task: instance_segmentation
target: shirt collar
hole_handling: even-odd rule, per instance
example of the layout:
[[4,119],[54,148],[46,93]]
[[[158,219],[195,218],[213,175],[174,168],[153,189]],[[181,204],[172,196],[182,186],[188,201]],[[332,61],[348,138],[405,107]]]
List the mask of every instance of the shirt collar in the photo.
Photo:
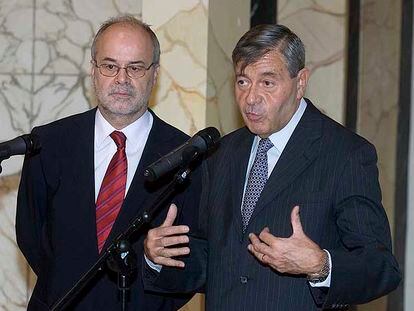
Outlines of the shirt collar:
[[288,123],[280,130],[270,135],[269,138],[278,151],[282,153],[290,138],[292,134],[300,120],[303,115],[307,105],[306,101],[302,97],[298,108]]
[[[126,145],[128,150],[132,152],[136,149],[139,148],[139,144],[148,132],[152,125],[153,118],[150,112],[147,109],[144,114],[139,118],[135,121],[120,131],[123,132],[127,139]],[[112,132],[117,130],[106,120],[97,108],[95,119],[95,146],[96,150],[98,150],[106,145],[106,142],[113,140],[109,136]]]

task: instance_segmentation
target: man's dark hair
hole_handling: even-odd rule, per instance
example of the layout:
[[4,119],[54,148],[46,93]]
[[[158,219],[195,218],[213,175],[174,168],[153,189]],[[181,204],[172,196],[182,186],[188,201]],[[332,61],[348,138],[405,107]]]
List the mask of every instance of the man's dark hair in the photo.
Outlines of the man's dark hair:
[[160,45],[158,40],[155,34],[151,29],[149,25],[137,19],[131,15],[121,15],[116,17],[111,18],[104,22],[99,29],[94,38],[91,49],[91,54],[92,60],[96,60],[96,46],[97,42],[102,34],[111,26],[115,24],[121,24],[144,29],[150,36],[152,41],[153,47],[153,55],[152,62],[155,64],[159,64],[160,54]]
[[299,37],[288,28],[286,26],[273,24],[264,24],[262,25],[258,25],[252,28],[241,37],[232,53],[232,58],[234,67],[241,65],[241,73],[249,65],[256,62],[265,55],[272,51],[276,51],[283,56],[291,78],[296,77],[299,71],[305,67],[305,49],[303,44]]

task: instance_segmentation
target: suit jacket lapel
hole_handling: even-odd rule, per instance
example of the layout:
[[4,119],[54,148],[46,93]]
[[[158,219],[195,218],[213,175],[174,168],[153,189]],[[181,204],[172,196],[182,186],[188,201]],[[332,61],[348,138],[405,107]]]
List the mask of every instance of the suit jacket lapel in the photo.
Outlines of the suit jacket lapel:
[[292,183],[313,161],[318,155],[320,151],[320,144],[317,143],[322,134],[322,120],[320,116],[320,112],[308,101],[308,105],[305,112],[293,133],[280,157],[267,182],[263,190],[251,217],[250,222],[284,189]]
[[231,170],[230,174],[232,179],[231,182],[232,192],[232,197],[233,221],[234,227],[238,234],[240,239],[242,239],[241,209],[242,200],[244,188],[246,177],[247,168],[250,156],[251,149],[254,137],[253,133],[252,135],[245,127],[245,135],[243,135],[242,140],[237,142],[238,144],[234,149],[234,153],[235,157],[234,161],[231,161]]
[[85,241],[91,245],[91,254],[97,252],[96,224],[95,217],[95,187],[94,164],[94,129],[96,108],[83,114],[74,120],[75,126],[70,128],[71,133],[67,133],[67,137],[73,137],[78,143],[72,144],[73,150],[67,150],[68,154],[72,154],[73,163],[71,163],[75,172],[75,182],[80,185],[82,194],[78,196],[79,205],[72,207],[74,220],[84,227],[85,233]]

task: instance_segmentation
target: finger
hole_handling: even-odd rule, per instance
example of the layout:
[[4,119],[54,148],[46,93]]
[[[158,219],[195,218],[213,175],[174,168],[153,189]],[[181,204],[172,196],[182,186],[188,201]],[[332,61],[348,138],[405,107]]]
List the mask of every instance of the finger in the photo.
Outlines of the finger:
[[161,227],[172,226],[176,218],[177,214],[177,207],[175,204],[171,204],[168,211],[167,215]]
[[261,243],[252,244],[253,250],[258,253],[263,254],[270,256],[272,256],[273,252],[272,248],[268,245],[264,243],[260,242]]
[[182,261],[170,258],[161,257],[154,259],[154,263],[164,266],[175,267],[183,268],[185,267],[185,263]]
[[165,237],[177,235],[181,235],[185,234],[189,232],[189,227],[185,225],[181,225],[177,226],[161,227],[154,229],[153,230],[153,231],[148,233],[148,235],[152,238],[157,239]]
[[164,247],[175,246],[173,245],[188,243],[189,241],[189,237],[185,235],[178,235],[180,236],[165,237],[161,239],[161,243],[163,247]]
[[249,244],[247,248],[260,262],[264,254],[261,253],[255,250],[255,246],[254,248],[253,244]]
[[250,244],[252,248],[252,250],[261,254],[266,254],[270,255],[272,252],[272,250],[270,246],[265,243],[262,242],[260,238],[255,235],[256,234],[251,233],[250,235],[249,233],[249,239],[250,239],[252,243]]
[[260,241],[266,243],[267,245],[271,245],[272,243],[276,243],[279,239],[270,233],[270,231],[268,227],[265,227],[260,233],[258,237]]
[[[270,255],[272,254],[264,253],[258,250],[259,249],[262,247],[258,246],[255,247],[255,246],[251,244],[248,245],[248,250],[255,256],[257,260],[261,262],[263,264],[271,265],[273,267],[271,263],[272,258],[274,258]],[[266,247],[267,247],[266,245],[262,243]]]
[[180,248],[163,248],[158,251],[158,256],[156,256],[156,258],[159,257],[169,258],[174,257],[188,255],[190,252],[190,248],[188,247],[182,247]]
[[293,231],[293,234],[299,234],[303,233],[302,225],[301,223],[299,211],[299,206],[295,206],[292,210],[291,215],[291,223]]
[[259,243],[261,243],[260,239],[255,235],[257,234],[251,233],[249,234],[249,238],[251,242],[253,245]]

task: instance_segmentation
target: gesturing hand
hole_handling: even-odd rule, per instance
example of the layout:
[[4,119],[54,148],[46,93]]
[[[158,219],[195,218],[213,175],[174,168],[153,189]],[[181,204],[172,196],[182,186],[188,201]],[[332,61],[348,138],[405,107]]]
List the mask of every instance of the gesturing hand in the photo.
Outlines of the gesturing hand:
[[172,246],[189,242],[189,237],[185,234],[189,232],[189,227],[185,225],[173,226],[173,224],[177,215],[177,205],[171,204],[166,217],[162,225],[159,227],[149,230],[146,238],[144,242],[144,251],[146,256],[154,263],[165,266],[178,267],[184,267],[184,262],[170,258],[173,257],[189,254],[190,250],[188,247],[169,248]]
[[261,262],[282,273],[297,274],[304,274],[308,275],[316,273],[322,269],[326,255],[324,251],[315,243],[311,239],[307,237],[302,228],[299,213],[299,206],[295,206],[292,210],[291,215],[291,223],[293,230],[293,234],[288,238],[282,238],[272,235],[267,227],[262,230],[258,236],[250,232],[249,237],[251,242],[248,246],[249,251]]

